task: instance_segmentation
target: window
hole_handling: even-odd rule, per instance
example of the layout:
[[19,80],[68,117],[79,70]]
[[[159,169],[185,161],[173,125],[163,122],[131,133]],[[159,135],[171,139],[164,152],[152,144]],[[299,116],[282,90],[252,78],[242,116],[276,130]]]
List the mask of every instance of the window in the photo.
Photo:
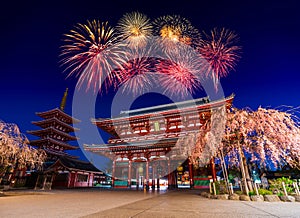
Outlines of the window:
[[88,175],[80,174],[78,174],[77,177],[77,182],[87,182],[88,178]]

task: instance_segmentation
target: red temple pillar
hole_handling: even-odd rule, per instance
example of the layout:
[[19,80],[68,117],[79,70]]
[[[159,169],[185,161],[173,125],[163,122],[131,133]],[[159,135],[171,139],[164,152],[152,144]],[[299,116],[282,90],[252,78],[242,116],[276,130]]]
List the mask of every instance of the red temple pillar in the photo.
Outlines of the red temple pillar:
[[214,183],[217,179],[216,178],[216,172],[214,158],[213,156],[210,161],[211,169],[212,176]]

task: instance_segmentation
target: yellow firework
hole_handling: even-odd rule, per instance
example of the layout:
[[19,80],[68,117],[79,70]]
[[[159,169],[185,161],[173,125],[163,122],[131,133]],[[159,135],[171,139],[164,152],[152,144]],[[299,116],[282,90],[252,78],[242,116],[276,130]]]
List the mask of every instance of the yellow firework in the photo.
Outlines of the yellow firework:
[[137,12],[131,12],[133,13],[128,13],[126,14],[119,20],[117,28],[122,37],[127,40],[130,45],[137,46],[142,45],[146,42],[147,38],[151,36],[152,34],[152,25],[150,21],[147,17],[147,16],[141,13]]
[[168,46],[173,43],[180,42],[193,47],[196,47],[201,38],[198,30],[192,26],[191,22],[185,18],[182,17],[178,15],[174,15],[172,16],[168,15],[166,16],[162,16],[153,21],[154,31],[154,33],[162,37],[167,45]]

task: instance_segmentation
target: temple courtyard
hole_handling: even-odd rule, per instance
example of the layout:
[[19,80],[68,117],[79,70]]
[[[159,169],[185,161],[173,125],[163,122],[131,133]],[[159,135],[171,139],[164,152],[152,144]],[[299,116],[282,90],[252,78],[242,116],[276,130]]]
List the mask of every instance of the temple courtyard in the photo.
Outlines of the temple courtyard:
[[193,190],[186,190],[159,192],[153,192],[118,190],[82,189],[73,189],[69,190],[35,191],[21,191],[9,192],[11,196],[0,197],[0,217],[227,217],[300,217],[300,202],[289,203],[279,202],[252,202],[208,199],[200,196],[199,191]]

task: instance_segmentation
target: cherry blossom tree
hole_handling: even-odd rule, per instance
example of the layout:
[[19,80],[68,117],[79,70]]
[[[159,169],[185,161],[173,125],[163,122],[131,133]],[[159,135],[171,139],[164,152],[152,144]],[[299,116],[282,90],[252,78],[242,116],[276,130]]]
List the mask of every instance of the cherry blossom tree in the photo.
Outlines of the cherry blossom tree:
[[240,109],[232,108],[227,114],[227,119],[224,138],[223,139],[222,148],[228,156],[233,158],[228,159],[233,163],[238,159],[233,157],[238,153],[237,141],[238,141],[244,153],[248,158],[249,156],[251,162],[259,161],[263,167],[268,164],[272,164],[277,167],[288,164],[292,167],[296,168],[300,167],[299,157],[300,147],[300,130],[297,116],[290,113],[273,109],[267,109],[259,107],[255,112],[248,109],[238,110]]
[[14,124],[10,124],[0,121],[0,180],[4,176],[8,169],[21,169],[25,167],[28,168],[33,169],[41,167],[46,157],[45,151],[35,149],[28,145],[29,142],[25,135],[20,132],[18,126]]
[[248,190],[252,190],[252,185],[249,172],[248,170],[246,157],[251,162],[256,162],[262,167],[268,167],[268,165],[272,165],[276,168],[287,164],[294,168],[299,168],[300,166],[299,158],[300,146],[300,130],[297,116],[291,113],[274,109],[268,109],[259,107],[255,112],[249,109],[241,109],[233,108],[228,111],[225,132],[220,148],[228,158],[230,164],[235,165],[240,165],[244,179],[247,181],[247,185]]
[[207,164],[212,156],[216,157],[220,156],[221,162],[223,158],[221,154],[225,154],[228,164],[241,167],[245,188],[252,191],[252,184],[250,174],[247,165],[249,161],[251,163],[256,162],[262,167],[267,167],[272,164],[275,167],[280,167],[287,164],[294,168],[300,168],[300,135],[299,118],[294,114],[287,111],[282,111],[275,109],[258,108],[255,112],[249,109],[239,109],[235,108],[227,109],[227,114],[224,106],[213,110],[210,117],[202,126],[200,130],[179,139],[178,143],[182,149],[189,157],[194,164]]

